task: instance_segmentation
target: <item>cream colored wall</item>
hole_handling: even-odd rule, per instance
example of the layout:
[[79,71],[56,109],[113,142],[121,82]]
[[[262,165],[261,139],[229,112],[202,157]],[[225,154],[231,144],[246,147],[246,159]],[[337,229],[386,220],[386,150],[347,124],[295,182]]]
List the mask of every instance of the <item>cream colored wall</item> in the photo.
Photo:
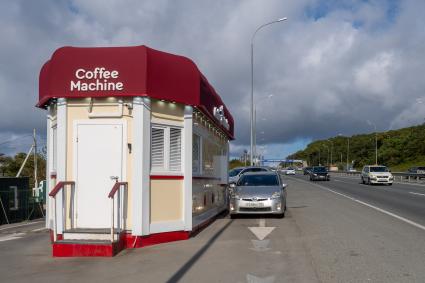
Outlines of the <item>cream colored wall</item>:
[[182,211],[183,209],[183,180],[151,180],[151,222],[170,221],[181,220],[183,217]]
[[[105,118],[89,118],[89,111],[90,99],[68,99],[67,104],[67,157],[66,172],[67,180],[75,180],[74,167],[74,154],[73,150],[74,144],[73,145],[74,135],[74,121],[79,120],[100,120]],[[130,201],[132,196],[132,188],[131,184],[132,174],[132,160],[131,155],[127,149],[126,152],[126,176],[124,176],[123,181],[128,181],[128,191],[126,203],[127,208],[126,218],[124,222],[126,225],[125,229],[131,229],[132,221],[132,202]],[[117,99],[113,98],[108,98],[104,99],[93,99],[91,113],[99,114],[102,113],[109,113],[118,111],[118,106]],[[127,143],[132,143],[132,120],[131,111],[126,107],[124,107],[123,117],[113,119],[125,119],[127,122]],[[67,227],[70,228],[70,219],[68,218],[67,223]],[[67,197],[67,202],[69,205],[69,194]],[[124,99],[124,103],[131,102],[131,100],[125,101]]]
[[183,122],[184,114],[184,108],[181,104],[177,104],[166,102],[159,101],[155,100],[152,100],[151,105],[152,117],[153,119],[157,118],[175,121]]

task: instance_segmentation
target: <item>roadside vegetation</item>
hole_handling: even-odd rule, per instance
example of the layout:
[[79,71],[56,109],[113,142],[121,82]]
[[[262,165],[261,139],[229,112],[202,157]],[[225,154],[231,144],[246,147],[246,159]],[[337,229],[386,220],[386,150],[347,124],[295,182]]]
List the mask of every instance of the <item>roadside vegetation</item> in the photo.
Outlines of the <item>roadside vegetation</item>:
[[[365,165],[370,164],[375,164],[375,133],[350,136],[338,136],[330,138],[326,140],[318,140],[311,143],[303,150],[297,152],[289,156],[288,159],[302,159],[307,161],[309,165],[315,165],[319,164],[319,155],[321,165],[326,165],[330,164],[330,152],[332,147],[332,157],[333,165],[339,167],[339,169],[345,169],[347,162],[347,147],[349,138],[349,164],[359,170]],[[383,132],[377,133],[378,160],[378,164],[389,166],[394,171],[406,171],[409,167],[416,166],[425,166],[425,125],[416,126]]]
[[[0,156],[0,177],[15,177],[24,161],[25,157],[26,157],[26,153],[17,153],[14,157],[4,155]],[[20,176],[23,177],[29,177],[30,186],[33,186],[34,182],[34,159],[32,154],[28,160],[23,169]],[[37,176],[38,182],[46,179],[46,160],[44,154],[37,154]]]

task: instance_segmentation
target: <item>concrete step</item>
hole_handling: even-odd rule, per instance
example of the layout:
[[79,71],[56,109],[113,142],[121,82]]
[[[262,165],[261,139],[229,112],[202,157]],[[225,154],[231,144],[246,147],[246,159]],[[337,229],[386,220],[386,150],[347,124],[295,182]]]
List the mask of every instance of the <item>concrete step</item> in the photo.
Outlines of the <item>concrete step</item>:
[[[63,240],[103,240],[110,241],[111,239],[110,229],[104,228],[74,228],[76,229],[72,229],[66,230],[63,234]],[[118,239],[120,233],[116,232],[115,231],[114,240]]]

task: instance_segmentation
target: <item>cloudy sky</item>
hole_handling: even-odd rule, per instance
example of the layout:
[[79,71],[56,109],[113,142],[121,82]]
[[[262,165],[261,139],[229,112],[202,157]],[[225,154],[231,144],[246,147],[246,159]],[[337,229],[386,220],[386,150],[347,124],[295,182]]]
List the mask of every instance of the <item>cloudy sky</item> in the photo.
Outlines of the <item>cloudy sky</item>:
[[146,45],[152,48],[191,57],[222,97],[234,116],[236,124],[236,139],[232,144],[232,155],[236,156],[249,145],[250,46],[251,35],[259,25],[287,16],[288,21],[271,25],[261,30],[255,38],[255,99],[257,103],[258,142],[267,157],[283,157],[304,146],[310,141],[340,134],[349,135],[374,130],[366,120],[372,121],[382,131],[425,122],[425,1],[366,0],[251,0],[178,1],[98,0],[57,0],[19,1],[0,1],[0,152],[9,153],[27,149],[30,143],[29,135],[34,127],[40,134],[40,142],[44,143],[45,123],[45,112],[34,107],[38,97],[38,74],[42,65],[56,49],[62,46],[103,46]]

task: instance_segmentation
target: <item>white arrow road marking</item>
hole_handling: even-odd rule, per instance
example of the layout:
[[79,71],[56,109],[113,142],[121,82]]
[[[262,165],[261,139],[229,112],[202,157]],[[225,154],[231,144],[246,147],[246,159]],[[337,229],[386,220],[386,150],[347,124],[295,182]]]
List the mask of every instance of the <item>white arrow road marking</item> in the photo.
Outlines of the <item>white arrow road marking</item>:
[[259,239],[257,240],[263,240],[276,228],[274,227],[248,227],[253,234]]
[[259,219],[259,227],[266,227],[266,220],[264,219]]
[[247,282],[250,283],[273,283],[275,280],[275,276],[271,276],[265,277],[264,278],[255,276],[250,274],[247,274],[246,277]]
[[18,239],[24,237],[22,236],[26,234],[24,233],[16,233],[12,234],[0,237],[0,242],[12,240]]
[[254,248],[251,248],[252,250],[260,252],[265,251],[267,251],[271,249],[267,247],[269,246],[270,240],[266,239],[268,240],[251,240],[252,244],[253,244]]

